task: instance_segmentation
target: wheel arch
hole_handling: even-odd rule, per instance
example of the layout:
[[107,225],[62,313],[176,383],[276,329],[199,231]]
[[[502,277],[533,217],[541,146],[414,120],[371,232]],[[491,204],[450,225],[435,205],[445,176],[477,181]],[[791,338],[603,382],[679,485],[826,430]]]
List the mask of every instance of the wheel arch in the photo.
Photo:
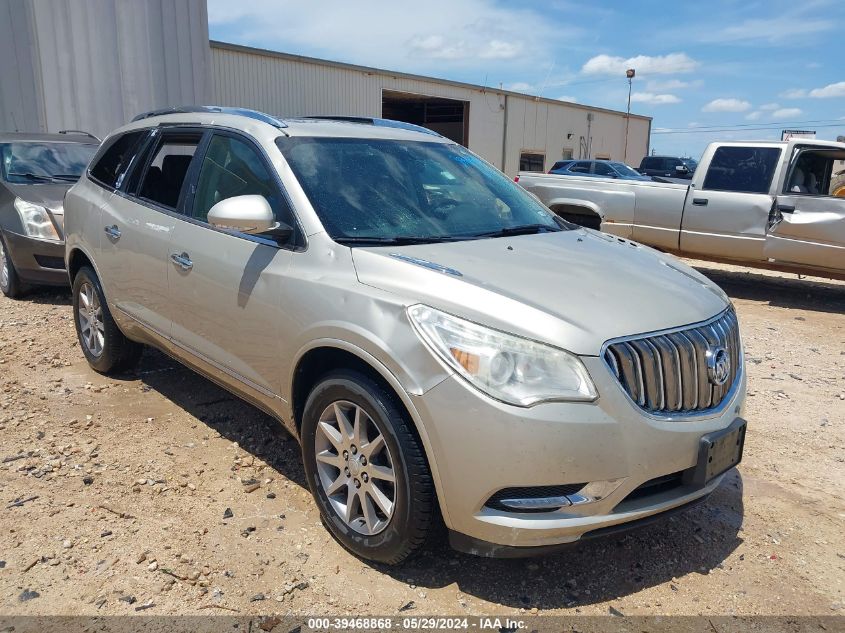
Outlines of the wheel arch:
[[289,405],[290,425],[299,438],[305,403],[312,388],[323,375],[335,369],[353,369],[361,372],[390,390],[394,394],[412,422],[412,427],[421,443],[434,481],[441,513],[448,526],[450,523],[445,506],[442,502],[442,485],[439,471],[431,442],[420,416],[409,395],[397,377],[382,363],[367,351],[345,341],[337,339],[320,339],[301,349],[294,362],[289,385]]
[[572,199],[555,199],[548,204],[549,208],[557,215],[567,220],[582,226],[599,230],[604,219],[604,214],[599,206],[591,201]]

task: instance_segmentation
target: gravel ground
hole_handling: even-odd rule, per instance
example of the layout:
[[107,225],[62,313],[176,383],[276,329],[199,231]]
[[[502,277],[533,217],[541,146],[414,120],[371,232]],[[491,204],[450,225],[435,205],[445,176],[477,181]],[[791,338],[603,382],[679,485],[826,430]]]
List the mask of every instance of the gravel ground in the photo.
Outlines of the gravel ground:
[[272,419],[158,353],[147,351],[137,372],[117,378],[105,378],[88,369],[76,342],[67,291],[40,291],[16,302],[0,297],[0,601],[0,614],[327,614],[627,614],[845,614],[845,283],[750,271],[743,268],[693,262],[731,294],[740,316],[749,372],[748,433],[744,461],[703,506],[627,535],[586,543],[563,555],[530,560],[488,560],[459,555],[442,544],[397,569],[368,565],[345,552],[329,536],[306,489],[297,446]]

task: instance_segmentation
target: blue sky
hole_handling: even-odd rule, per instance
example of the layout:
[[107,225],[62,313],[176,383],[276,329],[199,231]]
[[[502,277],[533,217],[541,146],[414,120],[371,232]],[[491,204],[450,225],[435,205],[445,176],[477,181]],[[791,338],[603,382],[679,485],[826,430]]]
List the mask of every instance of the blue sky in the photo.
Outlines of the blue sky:
[[653,116],[652,147],[659,152],[699,155],[709,140],[780,138],[780,128],[816,130],[820,139],[845,135],[845,0],[765,1],[719,0],[707,2],[591,2],[564,0],[522,4],[489,0],[429,0],[425,2],[324,0],[306,6],[286,0],[208,0],[210,35],[214,39],[280,51],[488,85],[624,111],[627,97],[626,67],[638,70],[633,86],[632,112]]

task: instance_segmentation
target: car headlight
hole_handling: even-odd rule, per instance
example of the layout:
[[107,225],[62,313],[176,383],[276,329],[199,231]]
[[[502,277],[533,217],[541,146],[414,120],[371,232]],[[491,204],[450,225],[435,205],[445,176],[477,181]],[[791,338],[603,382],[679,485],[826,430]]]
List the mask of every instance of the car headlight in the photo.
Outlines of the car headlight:
[[555,347],[485,327],[427,306],[418,304],[408,308],[409,318],[423,341],[445,362],[478,389],[496,399],[514,405],[527,407],[542,401],[591,401],[597,398],[596,389],[584,365],[575,355]]
[[14,202],[14,206],[20,216],[24,229],[28,236],[41,239],[56,240],[60,239],[52,220],[46,208],[42,206],[31,203],[20,198],[16,198]]

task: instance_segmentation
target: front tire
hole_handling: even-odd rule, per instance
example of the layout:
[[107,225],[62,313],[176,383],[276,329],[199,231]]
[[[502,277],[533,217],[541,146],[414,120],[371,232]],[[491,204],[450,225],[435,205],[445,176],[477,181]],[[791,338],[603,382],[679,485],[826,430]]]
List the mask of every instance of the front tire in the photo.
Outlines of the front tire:
[[20,280],[2,237],[0,237],[0,291],[6,296],[13,299],[19,298],[23,294],[24,288]]
[[80,346],[90,366],[99,373],[108,374],[125,371],[135,366],[139,360],[143,349],[142,345],[126,338],[115,323],[110,312],[99,280],[95,272],[86,265],[75,275],[72,292],[74,320]]
[[391,564],[399,564],[423,546],[432,528],[436,513],[436,498],[432,478],[419,440],[411,429],[411,423],[391,392],[367,376],[356,371],[343,370],[330,373],[319,381],[309,395],[304,410],[301,431],[303,459],[307,481],[327,527],[342,546],[364,559]]

